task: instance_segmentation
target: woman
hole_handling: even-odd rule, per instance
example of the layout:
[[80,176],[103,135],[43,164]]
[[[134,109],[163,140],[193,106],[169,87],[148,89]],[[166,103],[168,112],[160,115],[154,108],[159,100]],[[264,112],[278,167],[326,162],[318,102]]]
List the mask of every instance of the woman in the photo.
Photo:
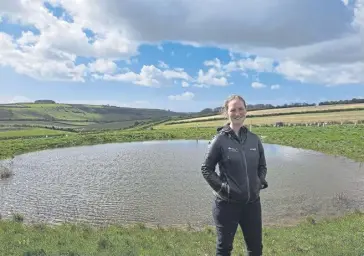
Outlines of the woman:
[[[229,121],[226,125],[217,129],[218,133],[210,142],[207,153],[201,168],[202,174],[205,179],[213,190],[215,197],[213,208],[213,217],[215,222],[217,234],[216,249],[216,255],[219,256],[231,255],[235,235],[238,225],[241,227],[249,256],[258,256],[262,255],[263,246],[262,241],[262,224],[260,194],[260,190],[269,187],[265,179],[267,171],[264,149],[258,136],[248,130],[243,124],[247,113],[245,100],[241,96],[233,95],[226,100],[223,109]],[[215,172],[215,168],[218,163],[219,169],[219,175]]]

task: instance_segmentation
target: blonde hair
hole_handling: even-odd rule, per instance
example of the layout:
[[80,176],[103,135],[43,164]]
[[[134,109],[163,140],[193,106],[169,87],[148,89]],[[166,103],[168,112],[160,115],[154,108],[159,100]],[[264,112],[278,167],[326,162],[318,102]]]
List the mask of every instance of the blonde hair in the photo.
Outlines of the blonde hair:
[[224,104],[221,109],[222,115],[226,117],[227,117],[228,104],[233,100],[236,100],[237,99],[242,101],[244,105],[245,109],[247,107],[246,102],[242,96],[234,94],[235,95],[230,95],[224,102]]

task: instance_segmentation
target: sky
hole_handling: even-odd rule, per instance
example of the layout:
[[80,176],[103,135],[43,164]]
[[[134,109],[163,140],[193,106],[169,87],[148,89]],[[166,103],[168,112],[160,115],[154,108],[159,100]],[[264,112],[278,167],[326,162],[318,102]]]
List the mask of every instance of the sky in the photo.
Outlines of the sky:
[[238,94],[244,97],[248,104],[263,103],[277,105],[296,102],[317,103],[321,101],[360,98],[364,98],[364,0],[258,0],[254,1],[240,0],[122,0],[53,0],[49,1],[35,0],[1,0],[0,8],[0,103],[29,102],[40,99],[49,99],[64,103],[106,104],[128,107],[168,109],[187,112],[222,106],[225,99],[232,94]]

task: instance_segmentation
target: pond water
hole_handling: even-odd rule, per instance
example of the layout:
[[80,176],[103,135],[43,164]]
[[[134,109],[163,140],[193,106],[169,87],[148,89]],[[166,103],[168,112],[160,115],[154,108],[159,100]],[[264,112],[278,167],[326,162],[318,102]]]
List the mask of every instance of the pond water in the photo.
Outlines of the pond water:
[[[18,156],[14,159],[13,166],[15,174],[12,178],[0,181],[0,214],[4,217],[10,217],[12,212],[24,214],[26,221],[57,223],[65,221],[74,221],[98,224],[112,223],[123,224],[135,221],[163,225],[183,225],[187,224],[198,225],[213,224],[211,213],[212,192],[202,176],[200,168],[207,146],[207,141],[184,140],[158,141],[112,144],[56,149],[30,153]],[[300,220],[308,215],[321,216],[336,215],[357,209],[364,209],[364,169],[360,164],[341,157],[328,156],[317,152],[276,145],[264,144],[268,166],[268,176],[269,188],[261,193],[263,220],[266,225],[290,223]]]

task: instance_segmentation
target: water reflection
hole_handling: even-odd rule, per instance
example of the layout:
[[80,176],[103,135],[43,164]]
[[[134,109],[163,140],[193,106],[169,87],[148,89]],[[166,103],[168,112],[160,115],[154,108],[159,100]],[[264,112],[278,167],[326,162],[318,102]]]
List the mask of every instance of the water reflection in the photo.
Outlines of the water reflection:
[[[114,144],[57,149],[26,154],[14,158],[15,177],[0,182],[0,212],[2,216],[10,216],[11,212],[23,213],[27,220],[52,222],[71,221],[81,221],[99,224],[107,222],[114,223],[124,223],[134,221],[167,224],[212,224],[211,213],[212,192],[201,176],[200,167],[207,145],[207,141],[180,141],[155,141]],[[275,145],[265,144],[268,168],[269,189],[262,192],[263,214],[265,224],[276,224],[293,221],[307,215],[316,215],[320,216],[340,214],[350,210],[364,208],[364,170],[360,164],[341,158],[329,156],[316,152]]]

